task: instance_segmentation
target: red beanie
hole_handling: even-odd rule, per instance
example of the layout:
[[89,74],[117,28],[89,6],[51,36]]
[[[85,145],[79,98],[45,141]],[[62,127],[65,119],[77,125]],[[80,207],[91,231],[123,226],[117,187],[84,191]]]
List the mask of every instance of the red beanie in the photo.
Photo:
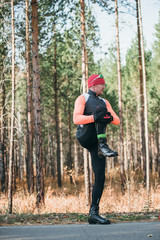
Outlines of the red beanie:
[[101,84],[105,84],[105,81],[102,75],[94,74],[90,76],[88,80],[88,88],[89,88],[96,85]]

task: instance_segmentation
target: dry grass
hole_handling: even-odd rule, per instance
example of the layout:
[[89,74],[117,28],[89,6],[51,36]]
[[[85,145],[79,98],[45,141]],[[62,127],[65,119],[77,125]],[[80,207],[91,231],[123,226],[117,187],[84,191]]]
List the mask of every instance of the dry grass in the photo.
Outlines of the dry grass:
[[[36,198],[35,194],[30,195],[24,190],[20,189],[14,194],[13,199],[13,212],[18,214],[25,213],[31,213],[35,214],[40,213],[40,214],[49,213],[88,213],[89,209],[89,206],[86,206],[86,200],[85,195],[84,184],[85,183],[81,182],[75,185],[66,183],[63,188],[56,188],[52,186],[48,182],[45,197],[45,206],[42,206],[40,210],[36,208]],[[132,184],[128,185],[125,195],[122,195],[118,184],[113,188],[110,184],[105,186],[104,192],[101,200],[100,207],[100,212],[105,213],[115,212],[117,213],[124,212],[128,213],[129,212],[156,211],[160,211],[160,186],[156,186],[156,190],[151,189],[150,193],[149,202],[145,188],[139,183],[138,190],[135,189],[135,185]],[[0,213],[3,214],[7,213],[8,203],[7,196],[1,193],[0,200]]]

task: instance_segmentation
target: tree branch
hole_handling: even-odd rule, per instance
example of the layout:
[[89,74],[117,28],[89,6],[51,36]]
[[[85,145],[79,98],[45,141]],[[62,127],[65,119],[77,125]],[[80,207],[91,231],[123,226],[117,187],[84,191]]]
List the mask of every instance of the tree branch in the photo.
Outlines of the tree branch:
[[8,3],[11,4],[11,2],[6,2],[6,3],[0,4],[0,8],[1,7],[4,5],[8,4]]

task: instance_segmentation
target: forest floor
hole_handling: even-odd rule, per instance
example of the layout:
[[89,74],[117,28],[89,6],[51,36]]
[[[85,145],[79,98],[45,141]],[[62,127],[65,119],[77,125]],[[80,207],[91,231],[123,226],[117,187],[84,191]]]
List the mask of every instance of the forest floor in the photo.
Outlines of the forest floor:
[[[11,225],[20,225],[45,224],[49,224],[53,225],[58,224],[76,224],[87,223],[88,218],[88,214],[72,213],[60,213],[40,214],[30,214],[24,213],[22,214],[0,214],[0,226]],[[130,213],[106,213],[102,215],[109,219],[110,219],[111,223],[128,222],[140,222],[149,221],[147,222],[154,221],[160,221],[160,213],[158,212],[134,212]]]

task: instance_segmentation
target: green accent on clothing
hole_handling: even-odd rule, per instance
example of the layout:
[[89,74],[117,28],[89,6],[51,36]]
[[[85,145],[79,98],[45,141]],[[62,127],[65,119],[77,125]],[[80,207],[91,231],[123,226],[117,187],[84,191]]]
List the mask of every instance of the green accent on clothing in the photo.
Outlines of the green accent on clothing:
[[102,138],[106,138],[106,134],[101,134],[97,135],[97,137],[98,139]]

